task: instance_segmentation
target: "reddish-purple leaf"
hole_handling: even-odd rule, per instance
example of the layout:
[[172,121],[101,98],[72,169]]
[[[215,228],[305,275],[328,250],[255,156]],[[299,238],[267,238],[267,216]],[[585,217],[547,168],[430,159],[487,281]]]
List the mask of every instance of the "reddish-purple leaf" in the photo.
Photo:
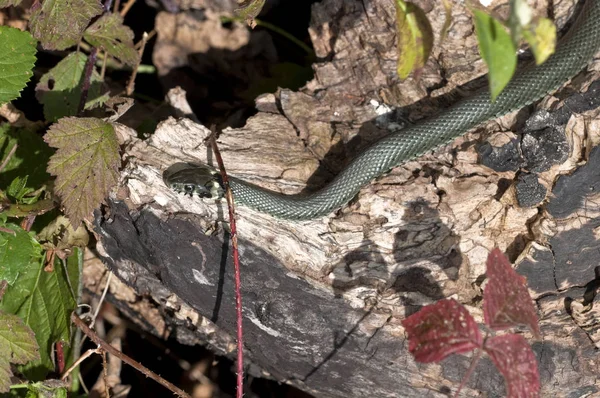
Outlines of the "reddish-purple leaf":
[[406,331],[409,341],[409,350],[414,357],[416,361],[425,363],[440,361],[450,354],[466,352],[483,345],[482,337],[475,321],[463,305],[452,299],[441,300],[434,304],[425,307],[401,322]]
[[511,334],[508,334],[487,339],[485,343],[484,349],[502,374],[505,380],[508,394],[507,398],[534,398],[539,397],[540,383],[537,362],[536,358],[531,348],[527,342],[521,335]]
[[484,290],[483,305],[485,323],[495,331],[522,324],[526,325],[531,329],[535,336],[539,338],[540,332],[536,311],[526,285],[526,279],[514,271],[506,256],[496,247],[488,256],[486,273],[488,282]]

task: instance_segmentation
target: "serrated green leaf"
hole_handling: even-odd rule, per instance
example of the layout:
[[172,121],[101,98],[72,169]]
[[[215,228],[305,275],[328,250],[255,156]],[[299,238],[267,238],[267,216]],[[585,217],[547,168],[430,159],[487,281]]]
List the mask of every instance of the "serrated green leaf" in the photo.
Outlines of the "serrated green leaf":
[[69,277],[74,271],[64,268],[77,265],[55,258],[53,270],[46,270],[42,260],[29,267],[28,271],[19,276],[17,283],[8,287],[0,304],[0,310],[17,315],[33,330],[37,342],[40,347],[40,359],[24,366],[20,369],[27,374],[30,379],[43,379],[48,371],[54,370],[54,366],[51,357],[53,344],[58,341],[70,342],[70,316],[76,305],[76,300],[72,288],[73,284]]
[[401,0],[396,0],[397,21],[398,53],[397,73],[401,81],[405,79],[414,71],[417,79],[421,70],[429,57],[433,44],[433,34],[431,26],[424,12],[417,5]]
[[46,181],[50,179],[50,175],[46,171],[46,166],[52,153],[52,151],[39,135],[35,131],[25,128],[16,128],[7,123],[0,125],[0,164],[4,161],[15,145],[18,145],[17,149],[5,167],[0,173],[0,189],[4,189],[16,178],[25,175],[29,176],[26,183],[26,188],[39,189]]
[[27,32],[22,31],[18,29],[6,26],[0,26],[0,104],[10,101],[18,97],[21,91],[25,86],[33,74],[32,69],[36,60],[36,43],[32,36]]
[[41,43],[43,48],[49,50],[62,50],[75,45],[79,42],[85,29],[89,24],[92,18],[100,14],[104,10],[98,0],[44,0],[41,6],[32,10],[30,22],[30,29],[34,37],[38,39]]
[[5,313],[0,311],[0,392],[9,392],[12,373],[9,363],[18,364],[25,364],[30,361],[38,360],[40,357],[38,344],[37,344],[32,330],[24,324],[23,320],[14,315]]
[[481,56],[488,66],[489,72],[488,76],[491,98],[494,101],[510,80],[516,68],[517,61],[516,52],[516,48],[510,36],[506,31],[502,23],[483,12],[478,10],[474,10],[474,20]]
[[118,178],[118,168],[120,164],[119,148],[115,132],[111,124],[95,118],[77,118],[71,117],[61,119],[51,126],[44,138],[49,145],[58,149],[56,154],[52,156],[48,166],[48,171],[57,177],[55,185],[55,191],[59,196],[65,208],[65,212],[74,226],[78,226],[81,221],[90,215],[92,211],[100,205],[111,189],[116,185]]
[[[87,56],[82,53],[76,52],[70,54],[59,62],[57,65],[41,77],[40,81],[36,87],[36,93],[40,101],[44,107],[44,115],[47,121],[54,121],[66,116],[75,116],[78,110],[83,82],[85,66],[87,61]],[[105,92],[100,75],[94,70],[91,79],[91,83],[88,93],[88,101],[86,102],[85,109],[90,109],[98,103],[102,103],[106,97],[104,96]]]
[[32,263],[36,263],[41,256],[41,247],[31,234],[14,224],[10,223],[1,225],[4,230],[0,230],[0,280],[6,280],[9,285],[13,285],[16,281],[19,275],[27,272]]
[[139,55],[133,44],[134,35],[131,29],[123,24],[123,18],[118,14],[105,14],[90,26],[84,33],[85,40],[95,47],[102,48],[112,56],[131,66],[135,66],[138,62]]
[[535,27],[524,30],[523,35],[526,40],[529,44],[534,55],[535,60],[538,65],[544,62],[549,56],[553,54],[555,49],[557,32],[554,24],[549,18],[540,18],[535,26]]

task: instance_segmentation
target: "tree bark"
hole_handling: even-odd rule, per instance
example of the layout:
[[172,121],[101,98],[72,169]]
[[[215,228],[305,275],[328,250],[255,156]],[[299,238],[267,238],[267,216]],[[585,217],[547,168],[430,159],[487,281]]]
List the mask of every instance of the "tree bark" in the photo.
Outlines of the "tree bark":
[[[496,246],[507,253],[519,272],[526,276],[538,307],[543,340],[531,343],[539,361],[543,396],[579,396],[598,392],[595,349],[600,346],[596,291],[599,285],[597,267],[600,177],[598,100],[600,92],[596,62],[569,85],[537,106],[546,113],[525,109],[481,126],[443,148],[401,165],[363,188],[350,204],[324,218],[302,222],[282,221],[243,207],[237,207],[242,267],[242,285],[246,352],[252,373],[287,382],[316,395],[326,397],[439,397],[455,390],[469,365],[469,357],[454,355],[439,364],[416,364],[409,354],[401,320],[426,305],[450,296],[467,305],[478,321],[482,320],[480,306],[487,254]],[[460,87],[483,73],[468,12],[456,5],[447,41],[436,47],[419,80],[398,81],[396,76],[395,15],[393,1],[325,0],[314,5],[310,30],[319,61],[314,65],[315,77],[300,93],[285,89],[257,100],[258,113],[241,128],[224,130],[218,141],[229,174],[287,194],[321,187],[371,141],[456,102]],[[161,172],[176,161],[215,162],[203,142],[210,131],[187,118],[170,118],[161,123],[153,136],[143,142],[124,125],[118,128],[124,142],[126,164],[121,186],[95,218],[99,254],[114,273],[140,295],[150,298],[182,342],[207,345],[220,354],[232,356],[235,317],[232,270],[226,223],[226,204],[186,197],[170,191],[162,182]],[[483,359],[468,383],[463,396],[505,396],[503,380],[488,358]],[[437,36],[443,23],[441,2],[424,0],[417,2],[428,14]],[[574,2],[560,1],[553,8],[560,26],[564,24]]]

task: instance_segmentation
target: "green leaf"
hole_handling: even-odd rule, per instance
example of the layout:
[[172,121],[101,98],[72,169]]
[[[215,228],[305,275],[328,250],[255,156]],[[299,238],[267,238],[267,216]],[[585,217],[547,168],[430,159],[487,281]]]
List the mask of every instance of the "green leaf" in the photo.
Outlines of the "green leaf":
[[0,26],[0,104],[11,101],[19,96],[20,92],[26,85],[33,74],[32,69],[36,60],[35,56],[36,52],[36,42],[29,33],[18,29],[6,26]]
[[55,370],[51,357],[53,344],[58,341],[70,342],[70,316],[76,305],[73,283],[69,277],[74,272],[78,273],[78,268],[75,272],[65,267],[77,266],[75,262],[65,264],[56,256],[53,269],[49,270],[45,269],[43,261],[39,261],[31,266],[19,276],[17,283],[8,287],[0,304],[0,310],[17,315],[33,330],[40,349],[40,360],[25,365],[22,369],[31,379],[43,379],[48,371]]
[[398,48],[398,55],[397,72],[400,79],[403,80],[407,78],[414,71],[417,79],[430,54],[433,46],[433,34],[431,26],[424,12],[417,5],[401,0],[396,0]]
[[95,118],[77,118],[72,117],[61,119],[51,126],[44,138],[48,144],[58,149],[56,154],[52,156],[48,166],[48,171],[57,177],[55,185],[55,191],[60,197],[66,213],[74,226],[78,226],[81,221],[90,215],[92,211],[100,205],[111,189],[116,185],[118,178],[118,168],[120,164],[119,148],[115,132],[111,124]]
[[27,272],[31,264],[37,262],[41,257],[41,247],[31,234],[13,223],[0,225],[0,255],[0,280],[6,280],[9,285],[13,285],[16,281],[19,275]]
[[138,62],[139,55],[133,44],[134,35],[131,29],[123,24],[123,18],[118,14],[105,14],[90,26],[84,33],[84,38],[92,45],[96,47],[102,48],[112,56],[131,66],[135,66]]
[[533,53],[535,60],[538,65],[544,62],[548,57],[554,53],[557,37],[556,27],[550,19],[546,18],[540,18],[534,27],[523,31],[523,35],[529,44]]
[[84,30],[89,24],[92,18],[100,14],[104,10],[98,0],[44,0],[41,6],[33,7],[30,22],[30,29],[34,37],[40,41],[44,49],[51,50],[63,50],[77,44],[81,38]]
[[13,181],[18,177],[27,175],[28,177],[25,187],[35,189],[40,188],[44,183],[50,179],[50,175],[46,171],[46,166],[52,153],[52,151],[39,135],[33,130],[26,128],[16,128],[7,123],[0,125],[0,163],[4,162],[6,158],[15,145],[17,145],[17,149],[5,167],[0,173],[0,189],[7,187]]
[[67,398],[68,396],[67,390],[65,386],[69,384],[65,381],[49,379],[44,381],[35,383],[31,383],[27,385],[27,393],[25,398]]
[[[67,265],[66,267],[70,284],[72,296],[76,302],[80,302],[82,286],[80,281],[83,268],[84,258],[84,249],[77,247],[73,247],[71,255],[66,259]],[[65,361],[65,367],[68,368],[80,357],[80,348],[77,334],[72,332],[71,340],[71,344],[63,346],[63,349]]]
[[489,75],[488,75],[491,98],[494,101],[510,80],[516,68],[517,61],[516,52],[516,48],[510,36],[506,31],[502,23],[490,16],[479,10],[474,10],[474,19],[480,52],[489,69]]
[[11,314],[4,313],[0,311],[0,392],[8,392],[10,388],[12,373],[10,363],[17,364],[24,364],[31,361],[40,359],[39,348],[32,331],[19,317]]
[[26,175],[23,177],[17,176],[11,183],[7,190],[8,195],[14,198],[18,201],[22,201],[23,197],[29,193],[33,192],[33,189],[26,187],[28,176]]
[[[78,110],[83,82],[85,66],[87,61],[87,57],[84,53],[75,52],[70,54],[59,62],[57,65],[42,76],[36,88],[38,98],[44,107],[44,115],[47,121],[54,121],[66,116],[75,116]],[[88,99],[84,109],[90,109],[98,102],[102,103],[105,92],[100,75],[94,70],[91,79],[91,84],[88,93]]]

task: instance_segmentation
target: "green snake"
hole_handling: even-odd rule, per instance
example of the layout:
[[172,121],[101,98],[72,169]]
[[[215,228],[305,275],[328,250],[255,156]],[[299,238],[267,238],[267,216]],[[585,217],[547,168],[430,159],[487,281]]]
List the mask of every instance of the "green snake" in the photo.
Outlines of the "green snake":
[[[561,40],[554,54],[540,66],[529,66],[518,72],[493,103],[490,99],[489,91],[485,90],[456,104],[440,114],[382,138],[369,147],[359,155],[325,187],[309,195],[285,195],[264,189],[235,178],[230,178],[230,184],[236,202],[254,209],[283,219],[304,220],[325,216],[349,202],[363,186],[400,164],[450,142],[480,124],[531,104],[551,92],[556,90],[586,66],[600,47],[600,0],[587,0],[583,6],[580,15],[569,32]],[[162,174],[166,185],[177,191],[202,197],[219,198],[223,196],[222,182],[217,171],[205,165],[190,163],[175,163]]]

